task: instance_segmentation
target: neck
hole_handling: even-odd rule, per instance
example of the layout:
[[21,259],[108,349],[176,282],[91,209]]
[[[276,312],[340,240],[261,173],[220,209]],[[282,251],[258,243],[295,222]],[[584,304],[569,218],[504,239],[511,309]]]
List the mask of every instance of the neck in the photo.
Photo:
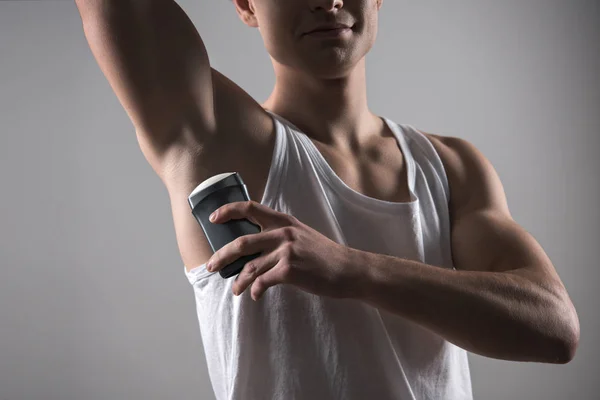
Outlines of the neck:
[[384,122],[369,110],[367,103],[364,57],[354,68],[351,72],[342,77],[332,78],[325,78],[310,76],[299,71],[280,64],[275,64],[276,78],[275,88],[263,107],[285,118],[302,130],[306,135],[326,145],[340,149],[350,151],[352,146],[359,146],[381,131]]

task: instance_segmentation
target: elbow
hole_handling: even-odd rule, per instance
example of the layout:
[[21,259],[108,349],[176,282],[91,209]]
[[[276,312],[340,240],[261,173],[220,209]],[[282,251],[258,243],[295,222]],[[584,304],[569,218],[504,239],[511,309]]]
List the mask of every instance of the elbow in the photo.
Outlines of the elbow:
[[553,358],[548,362],[555,364],[566,364],[570,362],[574,359],[578,344],[577,342],[565,342],[561,343],[553,353]]
[[561,334],[558,336],[557,345],[554,346],[553,359],[551,362],[557,364],[566,364],[573,360],[575,356],[579,343],[580,335],[580,329],[579,320],[574,307],[571,303],[569,307],[570,312],[566,314],[570,317],[564,319],[560,324],[561,328],[560,330]]
[[571,330],[572,332],[566,337],[561,340],[557,350],[555,351],[555,355],[554,363],[559,364],[566,364],[573,360],[575,356],[579,343],[579,328],[577,324],[577,328],[572,328]]

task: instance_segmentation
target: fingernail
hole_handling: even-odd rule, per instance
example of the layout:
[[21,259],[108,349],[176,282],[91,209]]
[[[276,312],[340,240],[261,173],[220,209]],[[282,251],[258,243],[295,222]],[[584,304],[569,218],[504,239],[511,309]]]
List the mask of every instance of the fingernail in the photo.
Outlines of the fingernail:
[[211,262],[207,263],[207,270],[210,272],[212,272],[213,267],[211,263],[209,263]]
[[214,222],[214,221],[216,217],[216,212],[214,212],[209,216],[209,220],[212,222]]

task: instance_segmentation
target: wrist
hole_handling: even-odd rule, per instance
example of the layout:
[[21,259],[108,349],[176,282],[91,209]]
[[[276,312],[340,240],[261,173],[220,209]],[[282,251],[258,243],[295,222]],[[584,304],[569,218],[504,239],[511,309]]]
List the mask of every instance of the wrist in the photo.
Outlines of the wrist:
[[369,276],[369,253],[354,248],[344,247],[343,266],[343,270],[345,278],[343,283],[344,289],[344,298],[350,298],[358,300],[363,300],[365,299],[368,286]]

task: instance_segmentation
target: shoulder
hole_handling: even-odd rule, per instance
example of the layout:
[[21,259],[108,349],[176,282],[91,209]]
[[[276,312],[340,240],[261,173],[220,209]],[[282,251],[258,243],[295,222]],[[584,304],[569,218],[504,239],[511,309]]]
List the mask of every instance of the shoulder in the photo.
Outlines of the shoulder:
[[437,152],[444,166],[450,188],[450,206],[455,215],[467,210],[484,209],[494,209],[508,214],[509,212],[504,189],[497,172],[487,157],[473,144],[467,140],[459,137],[439,135],[417,130],[429,140]]

